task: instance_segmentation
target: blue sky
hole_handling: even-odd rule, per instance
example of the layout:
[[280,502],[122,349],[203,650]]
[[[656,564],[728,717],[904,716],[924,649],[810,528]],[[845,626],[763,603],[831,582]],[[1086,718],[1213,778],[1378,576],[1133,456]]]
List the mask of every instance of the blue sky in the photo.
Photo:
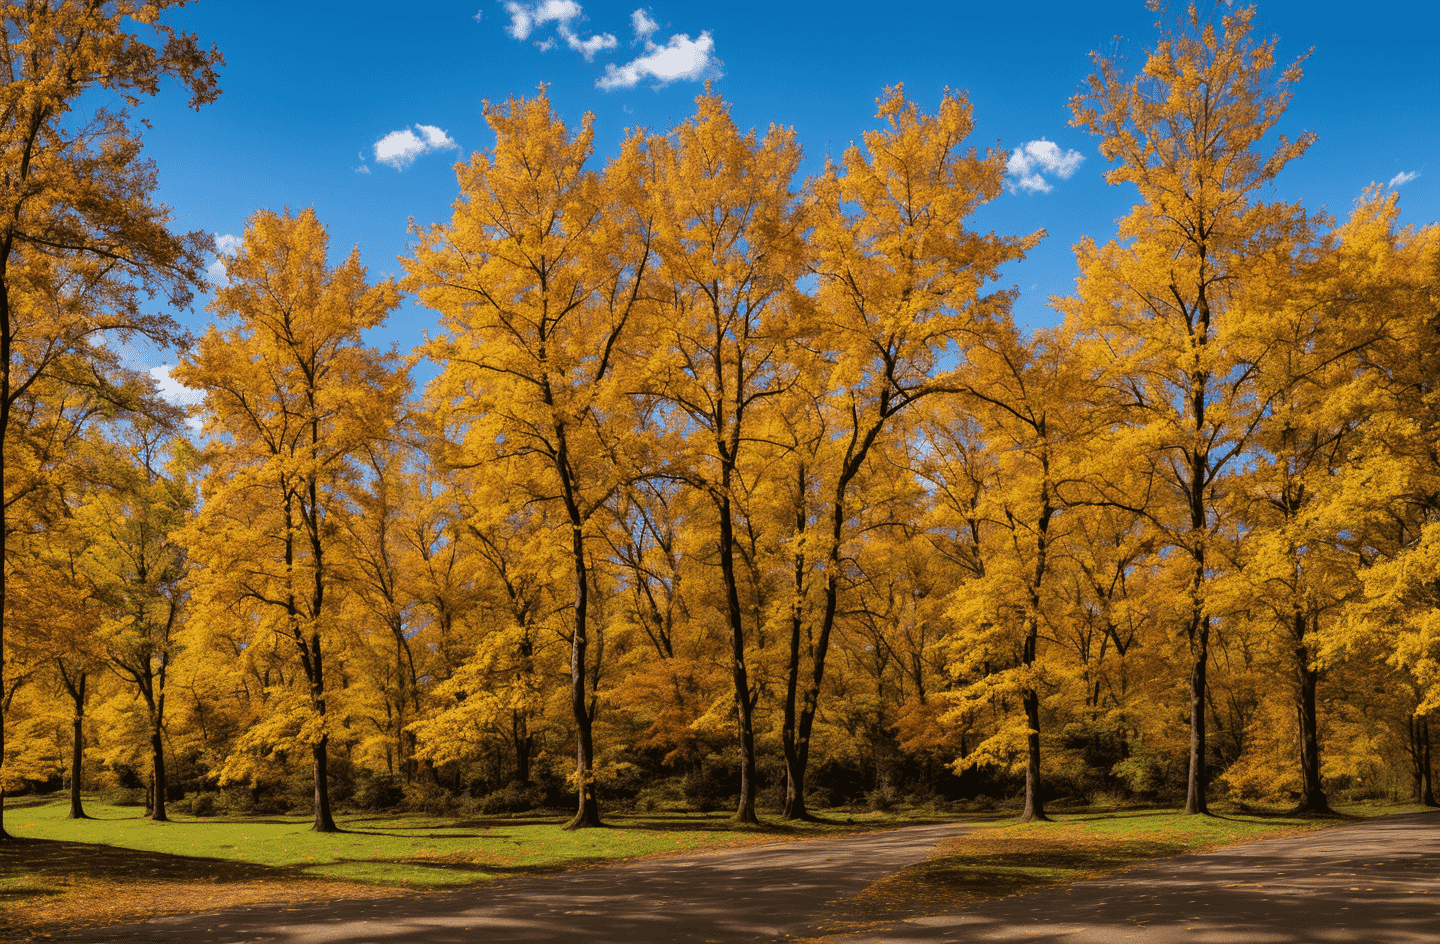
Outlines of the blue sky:
[[[207,0],[168,14],[168,22],[217,45],[226,59],[219,102],[194,113],[174,87],[138,110],[152,125],[144,138],[177,228],[237,238],[255,210],[313,207],[330,232],[333,259],[357,245],[373,276],[400,275],[410,218],[422,225],[448,220],[457,191],[452,164],[494,141],[483,120],[482,102],[532,94],[542,82],[568,124],[595,113],[597,163],[615,151],[627,127],[664,130],[688,117],[705,78],[712,78],[741,127],[793,126],[805,150],[808,174],[875,125],[875,100],[886,85],[903,82],[910,97],[932,109],[946,87],[968,91],[976,122],[971,144],[1022,153],[1030,172],[974,217],[974,228],[1015,235],[1043,228],[1050,234],[1027,260],[1005,271],[1003,283],[1020,287],[1016,319],[1031,326],[1056,321],[1045,300],[1074,287],[1073,245],[1084,233],[1105,241],[1133,201],[1133,191],[1104,184],[1105,163],[1089,133],[1069,126],[1068,101],[1091,71],[1089,52],[1122,53],[1138,64],[1157,33],[1143,2],[822,4],[790,2],[652,3],[563,0],[367,3]],[[1374,0],[1364,4],[1270,0],[1258,4],[1259,33],[1278,36],[1282,64],[1314,47],[1280,132],[1316,131],[1320,141],[1281,175],[1269,199],[1296,200],[1343,217],[1363,188],[1375,181],[1399,186],[1404,222],[1421,225],[1440,219],[1440,13],[1432,2]],[[409,302],[371,342],[409,351],[436,319]],[[198,332],[209,318],[200,306],[180,319]],[[150,351],[141,367],[173,362],[173,355]]]

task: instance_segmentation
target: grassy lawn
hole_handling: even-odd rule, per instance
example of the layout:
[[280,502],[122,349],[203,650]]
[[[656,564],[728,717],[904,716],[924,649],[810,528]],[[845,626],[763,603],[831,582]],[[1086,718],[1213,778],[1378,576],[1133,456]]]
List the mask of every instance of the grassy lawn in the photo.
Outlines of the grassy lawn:
[[879,881],[852,903],[855,917],[862,922],[954,910],[969,901],[1003,896],[1099,876],[1143,861],[1335,826],[1369,817],[1426,810],[1417,804],[1377,803],[1338,806],[1336,817],[1318,819],[1293,817],[1281,812],[1222,811],[1211,817],[1192,816],[1173,810],[1088,811],[1052,814],[1052,822],[1030,823],[1007,822],[984,824],[963,836],[942,843],[932,858]]
[[706,848],[817,837],[939,818],[928,814],[832,813],[824,823],[785,825],[775,820],[761,830],[736,830],[728,812],[609,815],[607,829],[566,832],[566,814],[470,819],[413,814],[336,816],[341,834],[314,834],[309,816],[180,817],[159,825],[140,818],[140,809],[87,801],[88,820],[67,820],[68,802],[54,801],[8,804],[5,827],[22,842],[0,845],[0,938],[20,940],[42,928],[133,920],[154,915],[233,907],[263,901],[299,901],[382,896],[473,884],[515,874],[555,871],[650,855],[679,854]]

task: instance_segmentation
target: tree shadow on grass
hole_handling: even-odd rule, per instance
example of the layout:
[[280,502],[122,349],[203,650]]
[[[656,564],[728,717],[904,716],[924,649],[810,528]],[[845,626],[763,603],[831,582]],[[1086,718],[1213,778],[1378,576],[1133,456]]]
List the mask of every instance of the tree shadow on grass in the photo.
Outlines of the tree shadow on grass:
[[54,840],[18,839],[0,845],[0,882],[14,881],[26,876],[32,880],[61,879],[83,883],[154,881],[192,881],[231,882],[261,880],[292,881],[302,876],[297,870],[234,861],[141,851],[105,845]]

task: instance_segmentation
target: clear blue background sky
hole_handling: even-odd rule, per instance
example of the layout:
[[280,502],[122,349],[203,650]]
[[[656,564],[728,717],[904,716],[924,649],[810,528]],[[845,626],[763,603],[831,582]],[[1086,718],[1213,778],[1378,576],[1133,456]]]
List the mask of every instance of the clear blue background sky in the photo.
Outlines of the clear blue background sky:
[[[1029,259],[1006,270],[1004,282],[1021,288],[1016,319],[1031,326],[1056,322],[1046,298],[1073,289],[1073,245],[1084,233],[1104,242],[1133,201],[1132,189],[1106,186],[1095,139],[1069,124],[1068,102],[1091,71],[1089,52],[1124,53],[1138,66],[1157,33],[1143,2],[905,3],[859,4],[770,2],[678,3],[472,0],[399,4],[206,0],[170,14],[167,21],[217,45],[225,57],[220,101],[195,114],[174,87],[138,110],[153,123],[144,140],[159,169],[161,199],[172,207],[176,228],[237,237],[255,210],[312,207],[330,230],[332,259],[358,245],[373,276],[402,274],[396,256],[407,252],[409,219],[423,225],[447,220],[457,191],[452,164],[494,141],[482,117],[482,102],[532,94],[542,82],[567,123],[595,113],[597,163],[616,149],[626,127],[665,130],[690,115],[704,77],[712,77],[741,127],[794,126],[806,153],[808,174],[875,125],[875,99],[886,85],[902,82],[923,108],[933,108],[945,87],[968,91],[977,119],[972,144],[1013,150],[1044,139],[1070,174],[1041,173],[1048,190],[1014,187],[975,216],[975,228],[1014,235],[1044,228],[1050,234]],[[1440,15],[1434,2],[1379,0],[1361,4],[1265,0],[1257,5],[1259,34],[1278,36],[1282,65],[1313,48],[1281,132],[1317,131],[1320,141],[1283,173],[1269,199],[1296,200],[1343,217],[1367,184],[1397,182],[1405,222],[1421,225],[1440,219]],[[409,302],[371,341],[408,352],[434,322],[433,315]],[[440,143],[398,168],[379,159],[428,141]],[[209,319],[199,306],[181,320],[198,331]],[[138,354],[147,366],[173,361],[173,353]]]

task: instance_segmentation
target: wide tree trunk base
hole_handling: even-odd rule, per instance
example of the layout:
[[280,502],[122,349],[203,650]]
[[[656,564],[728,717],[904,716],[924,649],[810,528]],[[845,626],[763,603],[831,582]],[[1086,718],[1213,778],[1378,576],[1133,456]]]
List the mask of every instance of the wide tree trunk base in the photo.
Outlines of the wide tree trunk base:
[[1286,811],[1286,815],[1318,817],[1335,817],[1339,815],[1329,806],[1323,797],[1315,801],[1299,803],[1294,807]]
[[578,812],[576,815],[564,828],[571,831],[576,830],[594,828],[605,828],[605,824],[601,820],[598,813],[586,812]]

